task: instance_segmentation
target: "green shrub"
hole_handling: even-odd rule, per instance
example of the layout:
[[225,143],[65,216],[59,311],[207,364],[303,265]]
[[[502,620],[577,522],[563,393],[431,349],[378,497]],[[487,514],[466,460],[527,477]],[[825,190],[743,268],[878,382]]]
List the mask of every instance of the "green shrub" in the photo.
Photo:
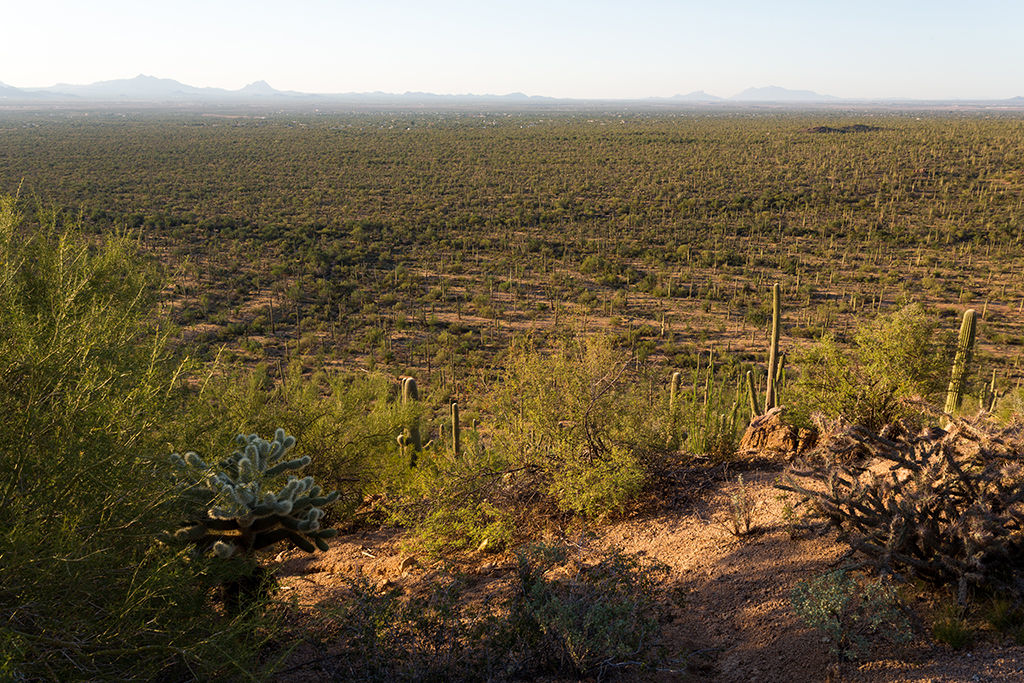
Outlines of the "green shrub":
[[823,631],[828,636],[831,652],[841,660],[855,659],[866,653],[871,639],[880,638],[894,642],[903,642],[912,638],[909,623],[899,604],[895,589],[880,579],[860,582],[844,570],[834,570],[797,583],[792,592],[791,601],[795,613],[809,627]]
[[435,580],[426,594],[403,599],[400,589],[378,590],[363,578],[350,583],[353,596],[340,610],[325,610],[323,627],[329,628],[331,640],[341,637],[347,645],[348,653],[342,668],[345,680],[431,682],[456,681],[467,683],[493,680],[495,672],[507,671],[510,638],[501,611],[467,605],[462,601],[465,581],[457,577],[442,575]]
[[1005,596],[998,595],[993,597],[986,615],[987,621],[998,631],[1002,633],[1019,631],[1024,625],[1024,608],[1018,603]]
[[507,463],[492,450],[483,448],[476,430],[464,430],[466,446],[460,456],[454,456],[449,449],[426,448],[416,468],[409,468],[407,458],[398,453],[382,465],[372,490],[383,498],[388,522],[411,529],[414,538],[425,551],[437,556],[480,548],[483,544],[492,549],[506,547],[521,533],[530,512],[519,497],[526,491],[537,488],[527,472],[508,472]]
[[506,357],[502,379],[487,400],[495,416],[491,444],[510,468],[537,468],[546,480],[546,491],[555,496],[560,509],[588,515],[599,515],[614,510],[640,490],[647,475],[642,458],[665,448],[664,417],[652,410],[650,402],[637,388],[638,380],[626,351],[615,348],[608,337],[562,339],[549,353],[536,348],[529,340],[517,339]]
[[633,662],[651,661],[653,648],[661,638],[656,606],[656,588],[669,569],[663,564],[643,564],[637,557],[612,549],[603,553],[592,565],[570,557],[564,545],[536,545],[518,553],[517,580],[520,592],[512,613],[512,622],[518,624],[530,654],[542,670],[583,677],[596,674],[600,679],[607,669]]
[[264,669],[254,658],[262,639],[238,637],[270,623],[251,614],[223,621],[209,610],[210,566],[157,543],[156,534],[165,527],[173,498],[160,463],[144,454],[160,450],[174,424],[177,379],[185,369],[169,356],[166,333],[153,322],[158,278],[127,236],[114,234],[101,240],[83,235],[77,223],[53,214],[26,221],[12,197],[0,199],[0,357],[0,412],[5,420],[4,452],[0,462],[0,555],[4,559],[0,580],[0,665],[11,678],[37,680],[153,680],[160,672],[187,671],[207,680],[234,674],[256,679]]
[[604,455],[592,457],[566,455],[560,467],[551,474],[548,492],[552,494],[562,510],[589,517],[596,517],[602,514],[616,511],[640,492],[645,480],[645,472],[637,457],[624,447],[612,445]]
[[916,412],[906,399],[935,402],[942,398],[951,358],[948,335],[936,335],[936,324],[928,319],[920,305],[913,304],[890,315],[881,316],[857,331],[853,350],[849,355],[842,352],[831,335],[825,335],[817,343],[800,353],[794,361],[801,372],[793,386],[790,416],[794,422],[808,425],[810,412],[819,412],[830,418],[842,416],[873,431]]

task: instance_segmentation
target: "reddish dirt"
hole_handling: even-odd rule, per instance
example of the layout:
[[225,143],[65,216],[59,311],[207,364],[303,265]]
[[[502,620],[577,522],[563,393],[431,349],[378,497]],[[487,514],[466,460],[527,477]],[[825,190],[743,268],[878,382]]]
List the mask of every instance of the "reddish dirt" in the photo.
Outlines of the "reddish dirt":
[[[704,683],[808,683],[845,681],[851,683],[958,683],[972,681],[1024,682],[1024,647],[1013,645],[990,630],[980,631],[973,647],[956,653],[928,636],[928,610],[934,607],[934,596],[918,594],[912,609],[922,616],[912,643],[899,646],[881,645],[859,661],[835,664],[823,633],[807,629],[793,613],[788,596],[797,582],[836,566],[848,548],[827,528],[791,530],[782,516],[784,502],[774,484],[780,468],[770,467],[764,470],[744,472],[744,480],[754,500],[754,527],[748,535],[736,536],[726,527],[730,495],[737,487],[735,474],[678,490],[673,503],[657,512],[598,527],[580,549],[585,556],[613,546],[666,564],[672,569],[664,585],[671,604],[663,620],[663,642],[667,656],[664,671],[644,675],[646,680]],[[293,551],[278,556],[281,591],[301,611],[344,601],[350,594],[344,579],[361,575],[378,584],[398,587],[415,594],[435,581],[441,564],[402,549],[403,534],[389,530],[362,532],[334,539],[329,552],[310,556]],[[501,591],[510,584],[511,557],[480,553],[468,559],[472,591]],[[330,655],[297,647],[279,681],[293,683],[340,679],[328,676]],[[302,662],[318,658],[318,674]],[[626,672],[622,680],[635,679],[633,673]]]

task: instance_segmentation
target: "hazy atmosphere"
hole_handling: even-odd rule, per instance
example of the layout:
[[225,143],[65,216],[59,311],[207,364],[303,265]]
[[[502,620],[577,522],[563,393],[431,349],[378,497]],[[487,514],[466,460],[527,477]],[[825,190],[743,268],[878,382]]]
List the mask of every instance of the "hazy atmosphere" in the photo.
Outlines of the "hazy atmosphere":
[[0,82],[20,88],[87,83],[145,75],[174,79],[193,86],[237,89],[261,79],[277,89],[314,93],[407,92],[540,95],[549,97],[620,99],[670,96],[700,91],[727,98],[751,87],[777,86],[845,98],[1004,99],[1024,94],[1024,62],[1018,28],[1024,24],[1024,5],[1014,1],[983,0],[973,3],[868,0],[854,5],[791,0],[770,3],[736,0],[717,3],[638,0],[634,3],[525,0],[511,5],[452,0],[428,3],[399,0],[385,4],[315,0],[291,7],[265,1],[149,3],[105,0],[90,3],[45,1],[13,4],[4,11],[8,30],[0,46]]

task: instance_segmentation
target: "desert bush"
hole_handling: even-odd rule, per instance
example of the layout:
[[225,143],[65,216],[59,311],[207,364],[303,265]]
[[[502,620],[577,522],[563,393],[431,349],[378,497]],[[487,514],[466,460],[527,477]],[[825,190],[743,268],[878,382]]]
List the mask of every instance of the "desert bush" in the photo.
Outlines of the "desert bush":
[[630,662],[649,661],[660,634],[656,605],[656,587],[669,569],[663,564],[644,564],[635,556],[612,549],[603,553],[594,563],[584,563],[564,545],[540,545],[527,548],[518,554],[517,582],[520,593],[512,609],[512,620],[523,628],[530,653],[542,670],[577,676],[596,675],[599,679],[609,670]]
[[964,649],[973,643],[975,634],[968,622],[965,607],[954,603],[946,606],[941,610],[939,616],[932,625],[932,634],[935,640],[947,645],[954,650]]
[[623,505],[638,494],[642,488],[645,480],[644,470],[636,455],[623,446],[612,445],[604,457],[588,459],[569,456],[565,458],[561,466],[551,473],[549,489],[564,510],[587,517],[595,517],[608,512],[621,509]]
[[187,670],[204,679],[237,674],[257,679],[263,669],[254,657],[263,640],[255,634],[270,622],[250,614],[223,621],[211,613],[208,575],[215,570],[157,542],[156,533],[166,528],[172,496],[159,460],[145,455],[159,451],[174,421],[177,378],[183,367],[168,353],[166,333],[153,320],[157,276],[127,235],[111,235],[101,241],[83,234],[76,221],[52,214],[25,220],[14,198],[0,198],[0,364],[0,412],[4,418],[5,436],[0,468],[0,625],[0,663],[7,678],[17,680],[102,680],[153,679],[161,672]]
[[848,356],[842,352],[831,335],[825,335],[814,345],[798,354],[795,360],[800,375],[792,386],[792,400],[789,406],[791,420],[808,425],[810,412],[819,412],[830,418],[841,416],[876,432],[885,425],[917,413],[908,400],[937,401],[944,391],[951,361],[949,335],[936,335],[936,324],[928,319],[920,306],[914,303],[892,314],[880,317],[858,329],[853,350]]
[[641,491],[647,480],[647,458],[666,448],[667,401],[657,396],[655,409],[638,386],[628,353],[613,346],[608,338],[582,339],[561,340],[551,352],[540,351],[527,340],[518,340],[506,356],[502,378],[482,400],[492,412],[485,441],[477,430],[466,430],[467,446],[458,457],[442,446],[425,450],[416,467],[380,481],[379,492],[386,495],[390,522],[413,529],[422,546],[436,553],[472,549],[486,542],[491,547],[511,544],[552,514],[569,514],[595,518],[621,511]]
[[[645,478],[642,456],[664,447],[664,437],[658,434],[649,403],[636,391],[628,353],[614,347],[608,338],[563,339],[548,354],[539,350],[528,340],[515,341],[506,359],[503,376],[489,400],[494,416],[492,443],[511,467],[535,467],[548,478],[546,488],[563,510],[587,514],[611,512],[637,492]],[[595,472],[604,473],[600,492],[587,489],[595,481]]]
[[989,624],[998,631],[1002,633],[1019,633],[1024,627],[1024,609],[1019,602],[1002,595],[996,595],[991,598],[985,617]]
[[738,537],[749,534],[754,524],[755,500],[749,491],[743,479],[742,475],[738,475],[736,489],[730,496],[729,503],[729,515],[726,519],[725,524],[729,531]]
[[939,397],[944,395],[949,378],[954,336],[950,331],[939,333],[936,321],[928,318],[921,304],[910,304],[891,314],[881,316],[859,327],[854,337],[857,359],[865,376],[887,382],[898,397],[917,396],[927,401],[936,402]]
[[[898,425],[881,437],[855,425],[834,436],[818,451],[815,465],[789,468],[780,487],[801,494],[824,517],[845,530],[845,538],[855,551],[862,552],[881,573],[903,568],[924,580],[955,586],[960,604],[966,604],[969,587],[999,591],[1016,598],[1024,597],[1024,578],[1019,570],[1024,558],[1024,473],[1019,426],[993,434],[960,419],[940,440],[909,433],[897,434]],[[873,467],[865,467],[867,458],[873,459]]]
[[458,457],[448,449],[426,448],[416,468],[408,468],[408,459],[398,456],[389,469],[380,473],[371,490],[383,498],[382,508],[389,523],[410,529],[414,540],[425,551],[437,556],[485,547],[493,550],[509,546],[528,525],[527,518],[531,512],[523,499],[536,493],[536,481],[529,470],[509,468],[502,455],[480,445],[477,430],[465,430],[466,447]]
[[199,452],[215,452],[239,433],[272,433],[278,424],[294,425],[291,433],[302,445],[303,453],[311,458],[307,473],[325,486],[340,491],[340,499],[330,508],[328,519],[333,523],[348,522],[368,490],[378,491],[383,488],[379,482],[404,479],[409,462],[402,463],[395,437],[407,423],[422,411],[422,405],[400,403],[396,381],[380,373],[355,376],[321,373],[303,376],[301,365],[295,364],[289,368],[283,382],[275,382],[262,363],[251,370],[215,365],[207,369],[207,378],[185,399],[182,409],[188,416],[175,436],[175,443],[186,443]]
[[899,642],[909,640],[912,635],[908,619],[901,609],[895,589],[880,579],[859,581],[846,570],[834,570],[797,583],[791,594],[791,604],[796,614],[809,627],[823,631],[827,635],[831,652],[841,660],[855,659],[866,653],[871,641],[877,639]]
[[[493,680],[496,672],[504,673],[507,667],[508,644],[507,629],[500,611],[468,605],[463,600],[465,580],[446,574],[436,576],[427,594],[403,598],[401,589],[378,590],[365,579],[350,581],[351,598],[339,609],[324,608],[320,627],[331,627],[331,640],[338,634],[346,646],[346,654],[333,665],[336,679],[399,682],[457,681],[464,683]],[[329,663],[321,668],[331,671]],[[316,632],[315,627],[303,635]]]

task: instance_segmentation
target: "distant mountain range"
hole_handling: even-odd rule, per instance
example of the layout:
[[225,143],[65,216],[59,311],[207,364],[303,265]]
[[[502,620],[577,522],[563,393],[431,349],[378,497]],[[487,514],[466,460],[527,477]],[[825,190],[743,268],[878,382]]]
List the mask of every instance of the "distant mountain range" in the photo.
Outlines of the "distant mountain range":
[[[208,102],[221,101],[248,102],[269,100],[301,102],[340,101],[393,103],[463,103],[478,102],[547,103],[593,101],[576,99],[529,96],[517,92],[505,95],[443,95],[419,92],[397,94],[380,92],[327,94],[277,90],[261,79],[238,90],[190,86],[171,79],[140,75],[134,78],[102,81],[86,85],[59,84],[44,88],[16,88],[0,82],[0,102],[5,101],[150,101]],[[830,103],[849,101],[884,101],[880,100],[846,100],[805,90],[794,90],[773,86],[749,89],[727,98],[722,98],[699,91],[667,98],[652,97],[641,101],[673,103],[761,103],[770,102],[799,104]],[[1024,104],[1024,97],[1020,96],[1001,102],[1016,105]],[[892,99],[888,101],[911,101]]]
[[115,100],[128,101],[259,99],[268,97],[305,98],[314,96],[292,91],[278,91],[262,80],[233,91],[219,88],[200,88],[183,84],[175,80],[143,75],[130,79],[121,79],[97,82],[87,85],[77,85],[61,83],[51,87],[41,88],[16,88],[0,83],[0,98],[18,98],[27,99],[105,101]]

